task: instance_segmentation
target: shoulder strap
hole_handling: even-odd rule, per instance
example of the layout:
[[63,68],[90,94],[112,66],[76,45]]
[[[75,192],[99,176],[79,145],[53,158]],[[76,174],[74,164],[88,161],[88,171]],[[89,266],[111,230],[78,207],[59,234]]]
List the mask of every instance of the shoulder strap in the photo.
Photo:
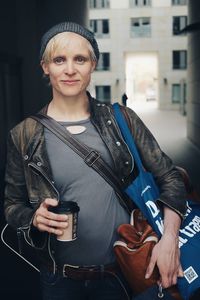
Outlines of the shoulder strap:
[[121,131],[122,135],[128,146],[130,150],[133,155],[137,166],[139,170],[140,171],[144,169],[143,165],[141,161],[140,156],[137,149],[135,142],[128,125],[127,126],[127,122],[125,118],[125,114],[123,113],[122,112],[118,103],[114,103],[113,105],[114,115],[115,113],[115,118]]
[[102,158],[98,152],[90,148],[73,137],[73,135],[63,128],[63,126],[58,123],[52,118],[42,113],[37,114],[29,117],[39,122],[53,133],[84,160],[85,163],[90,167],[91,167],[103,177],[114,189],[119,197],[121,203],[130,213],[131,209],[129,200],[125,193],[123,193],[122,188],[123,188],[117,176],[110,167]]

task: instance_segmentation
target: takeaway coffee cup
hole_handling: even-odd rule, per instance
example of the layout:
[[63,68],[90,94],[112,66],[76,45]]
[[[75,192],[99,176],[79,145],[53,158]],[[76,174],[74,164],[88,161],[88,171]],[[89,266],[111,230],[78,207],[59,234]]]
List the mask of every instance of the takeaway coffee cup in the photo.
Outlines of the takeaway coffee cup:
[[57,235],[57,240],[65,242],[66,241],[72,241],[76,239],[77,237],[77,233],[78,217],[78,213],[80,209],[77,203],[72,201],[63,201],[59,203],[59,205],[55,208],[55,212],[59,214],[66,214],[68,217],[68,227],[63,229],[63,234],[58,236]]

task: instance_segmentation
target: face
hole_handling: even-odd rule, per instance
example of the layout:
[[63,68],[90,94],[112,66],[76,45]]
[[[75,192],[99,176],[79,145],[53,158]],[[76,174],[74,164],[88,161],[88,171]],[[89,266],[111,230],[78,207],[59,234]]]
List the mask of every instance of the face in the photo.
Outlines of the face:
[[74,33],[68,33],[69,42],[65,45],[61,47],[57,46],[55,50],[52,54],[49,62],[42,62],[42,67],[45,74],[48,75],[52,86],[54,98],[59,97],[75,97],[85,95],[86,89],[89,83],[91,78],[91,74],[95,67],[95,62],[92,60],[88,45],[88,41],[84,38]]

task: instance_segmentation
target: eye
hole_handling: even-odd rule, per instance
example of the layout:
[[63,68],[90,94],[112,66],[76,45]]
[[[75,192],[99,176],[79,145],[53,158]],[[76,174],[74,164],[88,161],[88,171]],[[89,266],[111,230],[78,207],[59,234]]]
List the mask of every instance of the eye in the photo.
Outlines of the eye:
[[82,56],[78,56],[74,59],[78,62],[76,63],[82,64],[88,60],[86,57]]
[[62,64],[65,60],[65,58],[61,56],[57,56],[59,57],[55,57],[53,60],[54,63],[60,65],[58,64]]

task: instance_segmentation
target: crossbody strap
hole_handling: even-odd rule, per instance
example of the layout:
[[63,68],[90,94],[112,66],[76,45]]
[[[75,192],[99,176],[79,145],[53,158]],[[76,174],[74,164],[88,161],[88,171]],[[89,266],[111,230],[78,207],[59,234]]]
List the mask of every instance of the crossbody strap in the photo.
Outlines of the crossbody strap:
[[128,125],[127,122],[126,118],[123,112],[122,112],[118,103],[114,103],[113,106],[113,107],[115,118],[121,131],[122,135],[128,146],[130,150],[134,157],[134,159],[138,168],[140,172],[144,171],[144,168],[138,151],[132,134]]
[[39,122],[59,138],[63,142],[82,158],[87,165],[91,167],[103,177],[113,188],[116,192],[119,197],[121,204],[130,212],[131,210],[130,201],[126,194],[122,190],[123,188],[117,176],[110,167],[102,158],[98,152],[90,148],[73,137],[73,135],[68,132],[63,126],[58,123],[52,118],[42,113],[37,114],[29,117]]

